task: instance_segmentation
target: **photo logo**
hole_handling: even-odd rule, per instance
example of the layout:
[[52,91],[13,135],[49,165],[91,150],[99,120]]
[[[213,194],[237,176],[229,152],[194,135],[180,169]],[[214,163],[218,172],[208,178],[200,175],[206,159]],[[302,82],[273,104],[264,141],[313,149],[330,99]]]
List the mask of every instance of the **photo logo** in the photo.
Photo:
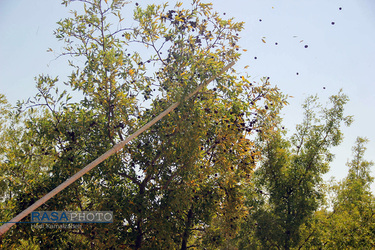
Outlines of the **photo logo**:
[[113,211],[35,211],[30,214],[31,218],[30,222],[37,223],[113,223]]

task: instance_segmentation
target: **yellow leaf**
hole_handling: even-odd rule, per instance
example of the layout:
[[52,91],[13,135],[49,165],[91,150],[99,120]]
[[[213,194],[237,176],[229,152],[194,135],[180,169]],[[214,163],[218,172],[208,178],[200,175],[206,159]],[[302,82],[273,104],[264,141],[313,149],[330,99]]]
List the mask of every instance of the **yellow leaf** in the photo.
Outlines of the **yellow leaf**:
[[132,69],[130,69],[129,72],[130,75],[133,75],[134,74],[134,70]]
[[250,65],[247,65],[243,68],[247,69],[249,66]]
[[104,0],[106,3],[107,5],[107,0]]
[[262,41],[263,43],[267,43],[266,42],[263,38]]
[[176,5],[176,7],[181,7],[182,3],[183,2],[177,2]]
[[246,50],[248,49],[243,49],[244,52],[248,51]]

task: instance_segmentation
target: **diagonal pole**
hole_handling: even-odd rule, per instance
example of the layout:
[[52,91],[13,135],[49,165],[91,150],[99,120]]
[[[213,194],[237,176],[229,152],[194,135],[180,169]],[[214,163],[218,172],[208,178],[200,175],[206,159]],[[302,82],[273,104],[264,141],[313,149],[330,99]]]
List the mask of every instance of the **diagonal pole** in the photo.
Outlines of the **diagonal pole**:
[[[176,108],[181,102],[176,102],[167,109],[160,114],[137,131],[124,140],[120,142],[85,167],[68,179],[26,209],[11,220],[0,227],[0,236],[7,232],[11,227],[54,196],[74,182],[92,169],[96,166],[115,153],[121,150],[126,144],[149,128],[165,116]],[[204,87],[214,80],[217,76],[222,74],[234,65],[234,62],[231,62],[220,71],[217,75],[213,76],[209,79],[200,85],[184,99],[187,100],[198,92]]]

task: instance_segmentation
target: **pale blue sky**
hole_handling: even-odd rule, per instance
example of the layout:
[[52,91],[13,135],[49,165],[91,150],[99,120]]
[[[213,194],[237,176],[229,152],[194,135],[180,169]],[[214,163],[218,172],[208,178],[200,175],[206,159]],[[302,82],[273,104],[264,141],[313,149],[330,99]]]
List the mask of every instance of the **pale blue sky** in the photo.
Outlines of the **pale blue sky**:
[[[351,158],[351,149],[357,136],[364,136],[370,139],[366,155],[366,159],[375,161],[375,5],[374,0],[298,0],[214,0],[214,9],[221,13],[226,13],[226,17],[235,17],[237,21],[245,21],[245,29],[241,35],[240,45],[247,50],[235,68],[242,70],[245,65],[250,65],[246,72],[257,81],[264,76],[269,76],[272,83],[276,85],[285,93],[295,97],[289,100],[290,104],[284,111],[286,127],[291,131],[302,118],[301,104],[308,95],[317,94],[324,103],[330,95],[336,94],[341,87],[351,100],[346,109],[346,113],[354,115],[355,121],[350,128],[343,129],[345,139],[340,146],[332,150],[336,157],[327,176],[334,176],[340,180],[347,175],[346,161]],[[40,74],[48,74],[65,79],[70,70],[66,65],[66,59],[53,60],[53,54],[45,51],[50,47],[58,51],[61,46],[53,36],[53,31],[57,26],[55,22],[68,15],[68,9],[60,5],[60,0],[0,0],[0,93],[4,93],[13,105],[19,99],[25,99],[35,94],[34,77]],[[164,1],[156,1],[138,0],[143,7],[148,3],[160,3]],[[126,8],[133,8],[135,1]],[[266,43],[260,41],[264,36]],[[168,1],[172,4],[176,1]]]

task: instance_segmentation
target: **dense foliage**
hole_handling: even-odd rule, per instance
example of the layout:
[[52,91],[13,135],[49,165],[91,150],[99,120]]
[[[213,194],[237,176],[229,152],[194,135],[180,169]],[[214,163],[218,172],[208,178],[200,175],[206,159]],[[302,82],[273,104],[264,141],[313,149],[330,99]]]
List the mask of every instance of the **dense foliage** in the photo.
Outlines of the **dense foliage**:
[[[125,28],[128,21],[121,16],[121,9],[130,6],[124,1],[79,1],[82,5],[72,12],[73,17],[58,21],[59,27],[55,32],[56,37],[65,43],[64,52],[59,56],[70,56],[69,63],[73,68],[65,91],[59,92],[57,78],[44,75],[37,78],[38,95],[32,100],[19,105],[18,116],[14,116],[19,125],[12,124],[3,134],[5,143],[2,164],[4,180],[3,198],[5,198],[3,220],[8,220],[107,150],[177,101],[183,102],[177,109],[129,144],[119,153],[110,158],[41,207],[42,211],[81,210],[114,211],[116,219],[112,225],[87,224],[80,230],[69,232],[47,229],[30,230],[29,225],[18,224],[7,233],[6,244],[16,244],[19,239],[31,239],[47,247],[64,247],[86,245],[96,248],[112,247],[165,249],[170,248],[186,248],[191,245],[205,245],[215,247],[235,237],[239,222],[245,213],[243,188],[249,180],[257,154],[255,145],[248,137],[272,121],[285,101],[276,88],[271,87],[266,78],[260,85],[253,85],[246,77],[239,75],[233,70],[216,78],[215,82],[185,102],[184,97],[209,78],[215,75],[227,64],[240,58],[238,42],[242,24],[229,19],[222,19],[209,5],[194,0],[189,8],[183,8],[180,2],[173,9],[166,5],[149,5],[143,8],[137,4],[133,14],[137,27]],[[73,102],[68,94],[73,89],[83,97],[77,102]],[[65,6],[74,1],[64,1]]]
[[[58,77],[43,75],[36,78],[37,95],[13,108],[7,102],[5,96],[0,95],[0,169],[1,221],[8,221],[99,156],[134,132],[177,101],[181,103],[179,107],[124,147],[122,151],[114,155],[40,207],[41,211],[114,211],[115,221],[110,224],[84,224],[80,228],[69,230],[30,227],[30,224],[17,224],[1,237],[0,245],[4,248],[59,249],[212,249],[246,249],[337,248],[341,247],[368,248],[374,247],[374,199],[368,187],[372,180],[369,168],[373,163],[364,160],[366,138],[359,138],[354,149],[355,157],[349,164],[349,176],[341,182],[327,187],[321,176],[329,170],[329,164],[333,157],[329,150],[342,140],[341,125],[350,125],[351,117],[344,116],[344,106],[349,98],[340,92],[330,98],[331,106],[318,110],[317,97],[309,97],[303,107],[305,111],[304,119],[292,137],[287,138],[279,112],[286,103],[286,97],[270,84],[269,78],[263,78],[260,83],[251,82],[248,77],[232,69],[219,76],[208,86],[186,101],[186,96],[210,78],[217,75],[226,64],[238,61],[241,55],[238,40],[243,24],[222,17],[212,9],[212,5],[193,0],[189,6],[178,2],[174,7],[152,4],[143,7],[136,2],[133,18],[121,16],[124,10],[135,6],[122,0],[64,0],[63,4],[73,8],[72,17],[59,21],[55,36],[64,43],[64,51],[56,56],[67,60],[73,70],[63,89]],[[327,199],[329,191],[333,198]],[[70,97],[74,90],[75,98]]]

